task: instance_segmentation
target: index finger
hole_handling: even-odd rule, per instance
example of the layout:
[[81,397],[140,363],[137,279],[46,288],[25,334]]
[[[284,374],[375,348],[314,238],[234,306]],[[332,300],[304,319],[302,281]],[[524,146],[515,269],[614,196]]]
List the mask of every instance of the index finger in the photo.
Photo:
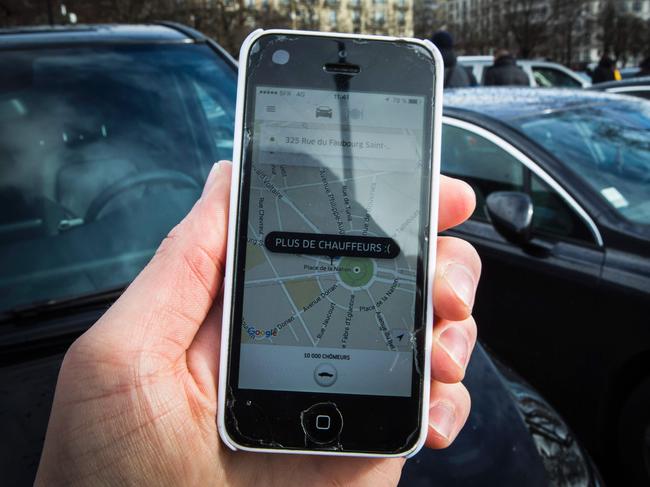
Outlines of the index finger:
[[461,180],[441,175],[440,183],[438,231],[440,232],[452,227],[456,226],[462,223],[470,217],[474,210],[476,205],[476,200],[474,192],[468,184]]
[[185,353],[210,309],[222,283],[226,250],[231,164],[223,161],[214,166],[209,176],[201,197],[188,214],[169,234],[161,244],[152,259],[110,309],[90,330],[96,334],[106,330],[103,340],[113,340],[123,349],[131,346],[139,350],[144,342],[161,344],[175,357]]

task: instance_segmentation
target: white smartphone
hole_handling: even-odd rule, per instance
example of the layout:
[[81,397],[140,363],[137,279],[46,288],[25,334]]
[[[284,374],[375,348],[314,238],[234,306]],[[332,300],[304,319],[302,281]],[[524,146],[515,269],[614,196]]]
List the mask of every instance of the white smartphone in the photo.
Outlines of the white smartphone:
[[240,53],[232,185],[220,363],[218,422],[221,439],[232,449],[263,452],[391,457],[412,455],[420,449],[427,435],[432,322],[432,285],[434,272],[440,151],[443,59],[431,42],[413,39],[301,31],[257,30],[245,40]]

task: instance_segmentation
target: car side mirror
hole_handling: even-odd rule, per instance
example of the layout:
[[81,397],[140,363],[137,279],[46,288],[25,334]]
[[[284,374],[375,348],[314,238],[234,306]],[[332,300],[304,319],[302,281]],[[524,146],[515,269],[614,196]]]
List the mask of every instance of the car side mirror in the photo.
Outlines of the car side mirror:
[[531,238],[531,234],[533,210],[533,204],[529,195],[521,192],[500,191],[489,194],[486,200],[486,206],[488,215],[495,229],[507,240],[517,245],[523,245],[529,242]]

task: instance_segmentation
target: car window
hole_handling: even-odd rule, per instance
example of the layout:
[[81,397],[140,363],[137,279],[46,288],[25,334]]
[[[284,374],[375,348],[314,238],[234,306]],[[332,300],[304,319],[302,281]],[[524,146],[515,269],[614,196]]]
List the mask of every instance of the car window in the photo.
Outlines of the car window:
[[555,240],[573,240],[592,243],[593,239],[591,232],[585,223],[568,205],[560,195],[537,175],[531,173],[530,195],[533,203],[533,217],[532,226],[534,235]]
[[475,64],[473,70],[474,68],[474,76],[477,80],[480,83],[483,78],[483,72],[485,71],[485,67],[481,64]]
[[537,84],[542,87],[571,87],[573,88],[582,86],[577,80],[560,70],[554,68],[546,67],[532,66],[533,75]]
[[466,63],[460,62],[462,63],[458,63],[467,70],[467,72],[477,80],[480,80],[482,75],[482,69],[481,65],[477,64]]
[[203,182],[214,160],[231,157],[236,85],[235,70],[206,45],[169,45],[159,44],[0,51],[0,247],[0,311],[37,302],[69,298],[124,286],[140,271],[166,234],[189,210],[199,196]]
[[232,98],[223,96],[228,94],[217,91],[222,87],[203,85],[195,81],[191,84],[195,90],[199,102],[207,121],[210,131],[212,141],[219,154],[219,158],[230,158],[233,149],[234,123],[232,109]]
[[445,124],[443,128],[442,143],[442,173],[462,179],[472,185],[477,197],[477,207],[471,219],[482,221],[488,221],[485,205],[487,196],[494,191],[517,191],[529,193],[534,204],[533,221],[533,231],[537,236],[554,239],[579,240],[589,242],[593,241],[590,230],[582,220],[568,205],[560,195],[538,176],[525,167],[521,161],[494,143],[468,130]]
[[581,179],[613,210],[629,222],[638,226],[641,231],[650,225],[650,199],[648,189],[650,178],[650,103],[643,100],[621,99],[615,99],[573,107],[544,114],[512,120],[511,124],[520,130],[552,154]]
[[445,124],[442,133],[442,171],[446,174],[462,179],[469,183],[475,191],[477,199],[477,206],[472,218],[479,220],[488,220],[484,208],[486,197],[493,191],[524,191],[524,167],[517,159],[495,144],[476,134],[461,128]]

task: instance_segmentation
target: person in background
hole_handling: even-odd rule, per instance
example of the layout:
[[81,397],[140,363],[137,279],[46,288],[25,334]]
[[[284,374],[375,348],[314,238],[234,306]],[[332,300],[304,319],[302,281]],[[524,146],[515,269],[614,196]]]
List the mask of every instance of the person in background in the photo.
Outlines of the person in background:
[[467,69],[457,63],[457,58],[453,49],[453,39],[450,33],[443,31],[439,31],[434,33],[431,39],[434,45],[440,50],[444,63],[444,88],[455,88],[472,86],[472,80]]
[[603,55],[600,60],[597,66],[594,70],[591,76],[593,84],[604,82],[618,80],[622,79],[620,73],[616,67],[615,61],[607,55]]
[[640,71],[634,76],[639,77],[650,76],[650,56],[647,56],[639,65]]
[[508,50],[499,50],[494,58],[493,65],[487,68],[484,73],[483,84],[486,86],[510,86],[514,85],[525,86],[530,86],[530,81],[528,76],[516,63],[515,57]]

